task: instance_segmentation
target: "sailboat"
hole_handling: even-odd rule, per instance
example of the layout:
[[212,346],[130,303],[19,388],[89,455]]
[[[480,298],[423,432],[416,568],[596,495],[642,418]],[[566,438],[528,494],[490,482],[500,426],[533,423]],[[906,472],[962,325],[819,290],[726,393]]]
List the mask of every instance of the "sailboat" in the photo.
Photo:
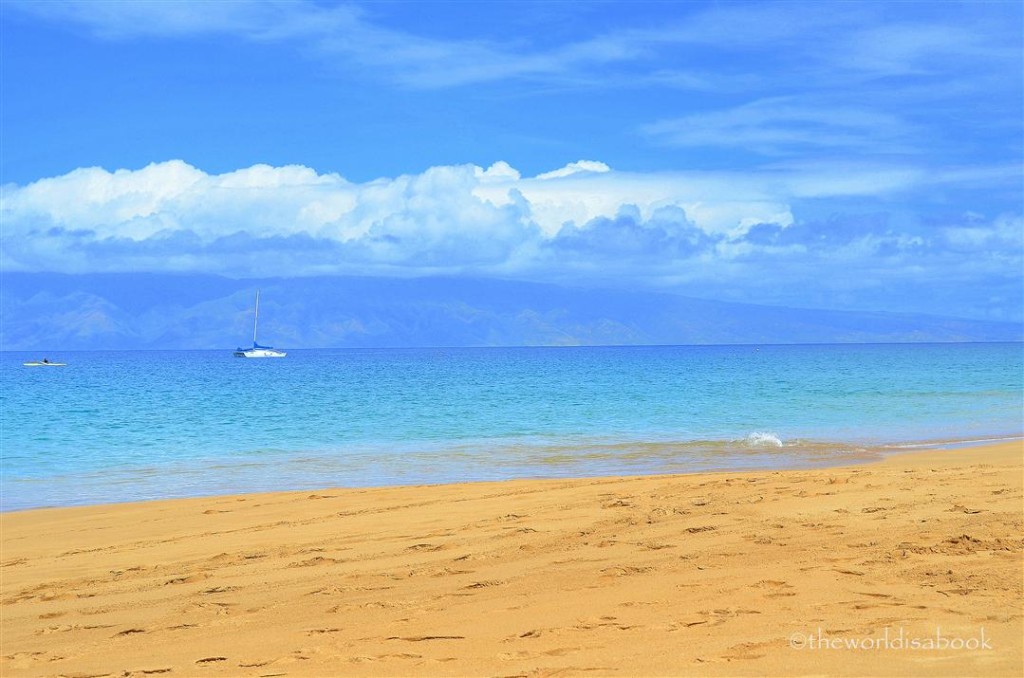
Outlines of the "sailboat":
[[259,302],[260,293],[257,289],[256,298],[254,324],[253,343],[252,348],[247,349],[239,348],[234,352],[234,357],[251,358],[282,358],[286,356],[285,352],[266,346],[262,346],[257,343],[257,333]]

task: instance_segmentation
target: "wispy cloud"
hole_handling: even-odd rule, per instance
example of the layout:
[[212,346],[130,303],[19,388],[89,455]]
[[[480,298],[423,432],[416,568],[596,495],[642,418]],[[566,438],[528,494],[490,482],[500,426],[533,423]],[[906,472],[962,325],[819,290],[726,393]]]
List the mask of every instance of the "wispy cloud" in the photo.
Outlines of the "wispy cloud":
[[[928,20],[887,22],[883,24],[867,26],[846,36],[833,46],[832,58],[849,70],[886,77],[916,75],[939,75],[949,71],[951,66],[959,70],[970,64],[1008,63],[1020,55],[1014,47],[1020,43],[1019,20],[1023,18],[1017,10],[1018,25],[1016,30],[994,23],[995,17],[965,13],[959,22],[940,23]],[[1006,19],[1012,19],[1014,9],[1005,3],[1010,12]]]
[[646,125],[641,130],[644,134],[668,144],[687,147],[733,147],[770,155],[785,154],[807,149],[868,149],[890,153],[905,151],[904,143],[913,133],[912,127],[895,116],[865,108],[833,107],[792,97],[784,98],[779,97],[760,100],[733,108],[683,116]]
[[580,69],[641,58],[644,48],[637,40],[614,35],[596,36],[544,49],[527,47],[520,41],[502,42],[472,38],[442,40],[388,27],[372,20],[368,11],[354,4],[325,6],[303,0],[268,1],[246,0],[218,3],[184,0],[151,0],[139,3],[101,0],[56,0],[44,3],[14,2],[11,7],[49,21],[63,22],[86,29],[97,38],[109,40],[129,40],[139,38],[178,38],[222,33],[255,42],[288,42],[334,64],[346,64],[389,74],[395,82],[412,87],[447,87],[514,78],[539,78],[566,77]]
[[10,8],[48,20],[80,26],[98,38],[108,40],[130,40],[138,38],[174,38],[213,34],[231,34],[255,40],[277,40],[306,37],[317,34],[340,33],[358,25],[360,12],[352,5],[321,6],[302,0],[239,0],[228,2],[207,2],[200,0],[147,0],[143,2],[130,2],[122,0],[50,0],[46,2],[33,2],[29,0],[15,0],[7,3]]
[[[781,79],[802,75],[810,86],[826,86],[837,78],[878,78],[945,69],[949,62],[1012,60],[1020,38],[1014,31],[1001,27],[1015,12],[999,3],[932,11],[941,16],[904,19],[889,3],[811,3],[689,4],[672,6],[657,25],[622,14],[620,27],[541,46],[519,33],[507,40],[458,37],[443,39],[388,25],[374,6],[351,3],[324,5],[304,0],[235,0],[231,2],[156,0],[125,2],[117,0],[15,0],[8,7],[43,19],[82,27],[100,39],[181,38],[197,35],[224,34],[256,42],[287,42],[327,59],[387,72],[397,83],[417,87],[447,87],[510,79],[577,79],[592,83],[594,75],[620,85],[641,82],[702,90],[750,79],[734,58],[725,58],[719,72],[710,73],[690,66],[697,54],[752,55],[770,51],[781,73],[760,72],[756,83],[766,92]],[[611,66],[628,67],[629,78],[607,69]]]

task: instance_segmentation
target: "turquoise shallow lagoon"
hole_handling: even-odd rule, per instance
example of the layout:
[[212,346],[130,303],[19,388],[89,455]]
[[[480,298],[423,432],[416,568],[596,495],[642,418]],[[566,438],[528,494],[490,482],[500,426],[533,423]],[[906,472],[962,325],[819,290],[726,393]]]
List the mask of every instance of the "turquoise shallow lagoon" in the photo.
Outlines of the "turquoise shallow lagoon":
[[1022,436],[1024,344],[963,344],[292,350],[284,360],[243,360],[225,351],[73,352],[46,356],[69,364],[63,368],[25,368],[21,363],[43,356],[8,352],[0,354],[2,510],[241,492],[525,478],[689,472],[717,469],[805,467],[865,459],[914,445]]

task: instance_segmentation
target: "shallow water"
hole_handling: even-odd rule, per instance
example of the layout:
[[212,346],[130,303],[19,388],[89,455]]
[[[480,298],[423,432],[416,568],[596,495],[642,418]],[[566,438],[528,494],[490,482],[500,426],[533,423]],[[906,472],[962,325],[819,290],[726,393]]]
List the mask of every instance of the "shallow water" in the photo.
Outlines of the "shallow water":
[[546,477],[683,472],[717,469],[798,467],[865,459],[891,448],[934,441],[1022,436],[1024,344],[1007,344],[411,349],[290,351],[284,360],[245,360],[232,357],[231,351],[77,352],[47,356],[69,364],[62,368],[26,368],[22,363],[42,356],[0,353],[2,510],[250,491]]

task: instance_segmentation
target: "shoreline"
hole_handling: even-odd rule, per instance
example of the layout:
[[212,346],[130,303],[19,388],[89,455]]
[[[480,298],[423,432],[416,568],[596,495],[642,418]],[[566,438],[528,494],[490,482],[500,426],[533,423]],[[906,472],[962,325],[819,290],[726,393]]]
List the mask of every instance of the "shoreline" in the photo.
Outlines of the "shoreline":
[[[1024,442],[1024,434],[991,434],[985,437],[930,439],[898,443],[826,442],[798,439],[796,443],[787,443],[779,447],[767,445],[742,448],[748,439],[668,442],[664,441],[593,443],[580,447],[627,449],[643,448],[654,449],[676,449],[703,443],[735,446],[747,453],[785,453],[786,446],[797,448],[805,446],[797,453],[805,457],[802,463],[791,457],[787,463],[742,466],[702,467],[689,471],[672,470],[629,473],[582,474],[566,473],[539,474],[492,478],[449,479],[430,482],[387,483],[360,485],[326,485],[308,484],[279,488],[265,488],[232,492],[205,492],[172,496],[158,496],[144,499],[130,498],[120,500],[42,505],[8,508],[0,507],[0,515],[32,511],[83,508],[193,499],[213,499],[219,497],[327,490],[354,490],[408,487],[440,487],[463,484],[555,480],[599,480],[604,478],[686,476],[713,473],[819,470],[874,463],[898,455],[941,450],[966,449],[979,446],[1019,442]],[[257,468],[274,466],[269,463],[242,462],[237,465],[201,466],[200,469],[219,472],[229,472],[234,468]],[[831,459],[811,459],[810,445],[840,448]],[[159,469],[147,466],[135,471],[169,471],[171,467]],[[564,449],[557,445],[536,445],[538,449]],[[283,462],[309,461],[311,457],[305,456]],[[100,471],[92,471],[81,478],[99,475]],[[53,479],[68,483],[67,476],[59,476]],[[582,468],[586,462],[580,461],[576,463]],[[122,480],[117,483],[122,486],[126,481]],[[455,449],[467,447],[459,444]]]
[[[833,675],[1019,675],[1022,670],[1022,440],[950,448],[902,450],[863,464],[792,470],[732,470],[686,474],[505,481],[231,495],[3,512],[0,595],[3,605],[2,675],[551,675],[737,675],[820,674],[825,665]],[[899,635],[922,641],[937,635],[968,647],[924,650],[807,648],[807,642],[879,641]],[[969,648],[980,632],[993,649]]]

